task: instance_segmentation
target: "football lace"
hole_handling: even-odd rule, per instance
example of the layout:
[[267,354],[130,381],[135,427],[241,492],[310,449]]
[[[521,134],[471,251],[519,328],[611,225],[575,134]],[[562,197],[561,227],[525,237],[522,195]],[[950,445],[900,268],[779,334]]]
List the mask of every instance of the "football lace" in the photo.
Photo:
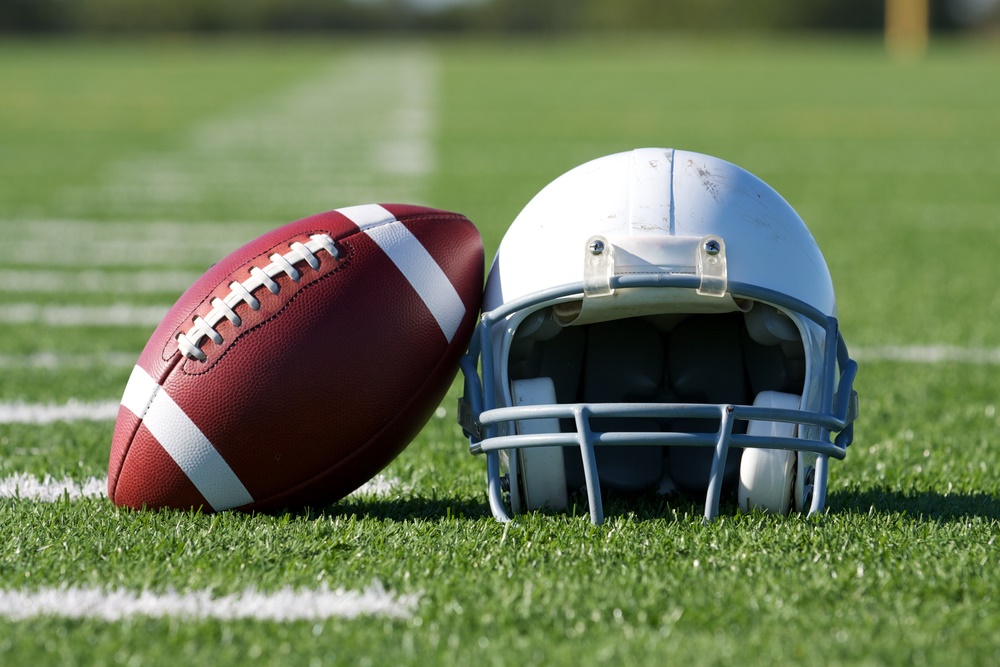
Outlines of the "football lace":
[[336,260],[340,260],[340,254],[331,237],[325,234],[315,234],[306,243],[294,242],[290,244],[290,251],[283,255],[276,253],[270,256],[271,263],[264,267],[251,267],[250,278],[242,282],[234,281],[229,286],[231,292],[222,299],[217,297],[211,300],[212,308],[206,316],[194,316],[192,327],[185,333],[176,336],[180,351],[187,358],[203,362],[208,358],[201,346],[206,339],[220,346],[225,340],[216,328],[223,320],[227,320],[236,328],[242,326],[242,319],[235,310],[238,305],[246,304],[254,311],[261,309],[261,302],[252,294],[255,290],[265,287],[274,294],[279,294],[280,285],[274,278],[283,273],[296,283],[301,280],[301,273],[294,265],[304,263],[314,270],[319,270],[321,262],[316,253],[321,250],[326,252]]

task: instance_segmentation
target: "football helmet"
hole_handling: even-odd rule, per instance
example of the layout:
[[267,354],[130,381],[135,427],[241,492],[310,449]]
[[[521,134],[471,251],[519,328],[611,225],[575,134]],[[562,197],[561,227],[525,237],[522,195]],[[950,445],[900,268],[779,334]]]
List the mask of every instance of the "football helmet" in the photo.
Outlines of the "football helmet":
[[825,506],[829,458],[843,459],[852,438],[858,398],[852,387],[857,370],[839,331],[832,278],[814,238],[791,206],[764,182],[737,166],[707,155],[671,149],[647,148],[601,157],[564,173],[535,196],[512,223],[500,245],[486,282],[481,323],[461,367],[466,381],[458,418],[470,440],[471,453],[486,455],[489,507],[499,521],[535,509],[566,510],[572,493],[585,490],[592,522],[603,523],[602,490],[625,494],[653,491],[705,494],[705,518],[717,516],[723,491],[736,492],[739,507],[785,513],[792,509],[817,513]]

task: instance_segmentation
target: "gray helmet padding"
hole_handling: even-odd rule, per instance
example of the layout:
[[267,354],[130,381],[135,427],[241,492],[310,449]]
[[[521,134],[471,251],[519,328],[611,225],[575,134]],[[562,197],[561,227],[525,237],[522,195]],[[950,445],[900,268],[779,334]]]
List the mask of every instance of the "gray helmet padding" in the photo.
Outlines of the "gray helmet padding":
[[[635,318],[564,328],[554,336],[517,338],[511,348],[510,378],[551,377],[559,403],[663,402],[668,403],[752,404],[758,392],[768,390],[801,393],[804,377],[804,356],[800,340],[788,341],[785,331],[762,344],[749,331],[742,313],[694,315],[664,325],[654,318]],[[655,489],[667,472],[678,489],[691,492],[705,492],[714,451],[701,447],[599,446],[594,449],[602,487],[629,493]],[[716,432],[718,420],[608,418],[592,420],[595,431],[643,431]],[[567,486],[574,491],[585,485],[580,453],[576,448],[565,448]],[[742,450],[732,449],[728,458],[723,483],[725,487],[735,487]],[[571,420],[563,420],[562,431],[575,430]],[[736,433],[745,430],[745,424],[737,424]]]
[[[746,403],[748,395],[747,379],[744,366],[740,331],[741,315],[735,314],[730,316],[696,317],[683,322],[669,335],[668,372],[672,380],[672,390],[676,401],[696,403]],[[671,477],[678,488],[688,491],[703,491],[707,486],[714,452],[710,448],[674,447],[669,452],[669,464]],[[712,432],[718,429],[718,420],[678,419],[671,424],[672,430],[691,432]],[[724,485],[735,484],[738,477],[741,450],[732,450],[727,460],[723,481]]]
[[[589,402],[648,402],[655,401],[662,385],[665,367],[663,342],[659,332],[649,324],[640,320],[619,320],[589,326],[584,366],[582,397]],[[663,453],[658,447],[622,446],[618,447],[598,447],[595,451],[601,483],[607,487],[626,492],[641,491],[659,483],[663,473]],[[593,429],[604,431],[641,431],[658,430],[657,425],[650,419],[594,419]]]

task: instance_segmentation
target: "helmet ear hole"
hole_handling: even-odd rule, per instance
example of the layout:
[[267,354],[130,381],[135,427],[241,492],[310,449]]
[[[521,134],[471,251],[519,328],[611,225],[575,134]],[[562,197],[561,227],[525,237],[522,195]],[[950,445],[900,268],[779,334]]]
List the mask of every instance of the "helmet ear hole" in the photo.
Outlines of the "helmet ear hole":
[[[509,460],[511,504],[515,513],[529,512],[539,509],[565,510],[568,506],[568,497],[562,447],[522,447],[512,452]],[[512,399],[515,406],[536,405],[548,405],[557,403],[554,385],[549,376],[512,381]],[[516,421],[516,430],[519,435],[558,433],[560,429],[558,420],[553,418]]]
[[[753,448],[746,448],[741,459],[738,496],[739,506],[742,511],[749,511],[756,508],[772,513],[786,515],[791,509],[793,498],[793,490],[797,466],[797,452],[788,450]],[[796,436],[796,425],[791,423],[754,420],[748,423],[747,436],[791,438]],[[754,407],[769,407],[785,409],[798,409],[801,397],[797,395],[771,391],[759,392],[754,402]]]
[[746,328],[751,338],[756,342],[762,345],[774,345],[784,342],[800,341],[800,335],[795,325],[788,316],[772,306],[758,302],[754,302],[752,307],[744,313]]
[[[775,391],[801,394],[804,385],[806,370],[806,356],[802,340],[797,330],[783,332],[789,336],[794,335],[793,339],[779,339],[775,336],[768,342],[761,342],[765,339],[758,330],[756,335],[751,324],[754,320],[748,312],[745,318],[746,325],[742,333],[743,349],[751,395],[757,395],[765,391]],[[784,322],[794,328],[793,322],[783,315],[778,319],[778,311],[764,304],[756,303],[750,312],[766,312],[768,308],[774,314],[766,319]],[[762,318],[758,317],[758,327]]]

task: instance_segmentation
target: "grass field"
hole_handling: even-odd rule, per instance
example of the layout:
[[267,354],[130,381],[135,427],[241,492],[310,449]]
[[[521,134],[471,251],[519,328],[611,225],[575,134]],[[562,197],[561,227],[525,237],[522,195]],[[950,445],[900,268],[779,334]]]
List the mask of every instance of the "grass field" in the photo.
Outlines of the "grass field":
[[[936,43],[922,62],[892,63],[875,41],[696,40],[648,35],[545,42],[195,41],[177,37],[140,43],[0,42],[0,614],[0,665],[355,664],[819,664],[994,665],[1000,663],[1000,413],[1000,45]],[[584,517],[532,515],[504,527],[493,520],[486,505],[484,460],[470,456],[454,419],[457,386],[424,431],[374,486],[321,511],[277,516],[122,511],[101,496],[114,413],[133,362],[162,312],[216,258],[267,228],[322,210],[369,201],[409,201],[462,211],[479,225],[491,257],[509,221],[537,190],[565,169],[603,154],[650,144],[712,153],[748,168],[782,192],[810,225],[831,267],[848,345],[860,360],[861,419],[848,458],[832,464],[828,514],[814,520],[725,513],[705,526],[697,500],[610,500],[607,524],[596,529]],[[206,600],[198,612],[182,611],[193,598]],[[126,595],[148,597],[144,608]]]

